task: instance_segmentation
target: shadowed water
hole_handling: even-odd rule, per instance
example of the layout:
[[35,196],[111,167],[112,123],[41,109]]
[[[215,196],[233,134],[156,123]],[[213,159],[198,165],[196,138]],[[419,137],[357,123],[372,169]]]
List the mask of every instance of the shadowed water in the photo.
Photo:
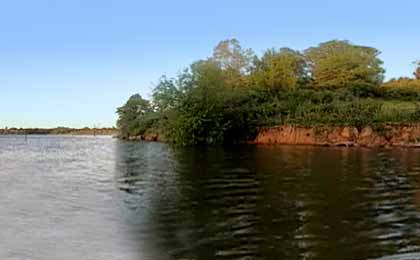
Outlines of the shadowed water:
[[0,137],[0,259],[89,259],[263,259],[420,259],[420,150],[402,149],[362,149],[279,146],[245,146],[229,148],[175,148],[159,143],[128,143],[105,137],[31,137],[27,140],[19,137]]

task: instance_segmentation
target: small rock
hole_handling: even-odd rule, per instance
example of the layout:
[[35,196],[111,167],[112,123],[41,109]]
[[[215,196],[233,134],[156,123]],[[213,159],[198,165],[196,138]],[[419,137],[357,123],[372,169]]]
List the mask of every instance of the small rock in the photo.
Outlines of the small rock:
[[368,127],[363,128],[360,134],[360,137],[368,137],[372,135],[373,134],[373,130],[370,126],[366,126]]
[[341,132],[341,136],[345,138],[350,138],[352,135],[351,131],[349,127],[344,127]]

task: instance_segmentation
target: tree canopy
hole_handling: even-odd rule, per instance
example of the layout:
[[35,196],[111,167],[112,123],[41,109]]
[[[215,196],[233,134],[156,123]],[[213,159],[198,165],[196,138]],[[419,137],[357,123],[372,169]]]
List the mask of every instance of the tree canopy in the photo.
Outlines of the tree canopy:
[[385,70],[382,67],[383,62],[378,57],[380,53],[377,49],[370,47],[355,45],[347,41],[332,40],[318,45],[318,46],[307,49],[304,53],[306,57],[312,78],[316,87],[339,88],[356,84],[361,85],[366,85],[377,86],[383,82]]
[[283,48],[279,50],[273,49],[267,50],[262,57],[262,58],[255,61],[255,68],[252,76],[254,83],[259,86],[273,90],[278,90],[282,88],[293,89],[304,83],[307,78],[307,65],[304,57],[300,52],[287,48]]
[[212,63],[213,63],[217,66],[222,70],[225,77],[226,85],[230,87],[243,87],[248,85],[248,79],[247,75],[251,72],[254,66],[254,60],[256,59],[256,55],[254,53],[251,49],[245,49],[241,46],[239,41],[235,39],[228,39],[223,41],[222,41],[214,48],[212,56],[207,60]]
[[226,70],[232,70],[238,72],[242,74],[249,73],[253,65],[253,61],[255,57],[255,55],[252,49],[245,49],[241,47],[240,42],[236,39],[228,39],[218,43],[216,47],[214,48],[212,57],[210,59],[216,63],[221,69]]
[[152,109],[149,101],[142,98],[140,94],[133,94],[128,100],[125,104],[117,109],[117,113],[119,117],[118,122],[117,120],[117,125],[121,132],[126,136],[130,134],[132,135],[141,134],[145,131],[146,126],[142,123],[145,117],[152,112]]

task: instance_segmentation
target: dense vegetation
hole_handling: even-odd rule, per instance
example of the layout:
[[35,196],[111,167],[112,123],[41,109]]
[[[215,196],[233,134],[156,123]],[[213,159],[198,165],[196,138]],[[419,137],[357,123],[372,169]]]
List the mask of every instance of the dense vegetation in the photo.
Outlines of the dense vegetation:
[[251,50],[242,48],[236,39],[221,41],[215,48],[211,57],[194,63],[175,78],[162,77],[153,91],[152,100],[145,100],[138,94],[131,96],[127,102],[117,110],[119,116],[118,125],[122,138],[152,134],[163,136],[169,141],[182,145],[226,143],[236,143],[252,138],[259,127],[281,124],[314,125],[343,125],[360,126],[388,123],[411,123],[420,121],[420,65],[414,74],[415,78],[402,78],[383,83],[384,75],[383,63],[378,57],[380,52],[374,48],[355,45],[346,41],[329,41],[301,52],[287,48],[267,50],[260,58]]

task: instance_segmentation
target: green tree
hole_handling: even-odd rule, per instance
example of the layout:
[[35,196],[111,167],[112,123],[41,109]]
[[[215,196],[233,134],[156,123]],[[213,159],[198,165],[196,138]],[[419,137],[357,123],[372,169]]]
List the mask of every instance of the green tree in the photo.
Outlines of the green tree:
[[159,81],[157,85],[153,90],[152,96],[153,100],[153,104],[156,110],[161,111],[161,112],[169,110],[175,107],[178,101],[180,93],[180,91],[177,87],[176,84],[173,79],[169,79],[165,76],[162,76]]
[[142,98],[140,94],[136,94],[131,96],[125,104],[117,109],[117,113],[119,117],[117,123],[120,133],[122,137],[137,136],[135,135],[143,134],[147,127],[144,123],[147,118],[153,111],[149,101]]
[[166,112],[172,110],[177,107],[182,97],[186,92],[190,91],[193,86],[192,69],[195,65],[191,65],[190,69],[186,69],[177,75],[177,77],[169,79],[165,76],[161,77],[158,83],[152,92],[152,102],[154,109],[158,112]]
[[222,41],[214,48],[213,53],[211,60],[215,62],[221,69],[226,70],[231,69],[242,73],[246,73],[250,72],[255,55],[252,49],[243,49],[241,46],[239,41],[235,39],[229,39]]
[[381,53],[374,48],[362,46],[354,45],[346,41],[334,40],[319,44],[317,47],[308,48],[304,53],[308,61],[310,72],[316,87],[337,88],[346,87],[356,85],[377,86],[382,83],[384,76],[384,70],[382,67],[383,62],[377,56]]
[[256,115],[255,100],[249,95],[250,89],[244,88],[235,88],[227,87],[225,71],[220,68],[216,63],[211,60],[205,60],[196,62],[190,66],[191,82],[190,86],[181,97],[179,104],[176,108],[176,116],[172,117],[169,121],[167,133],[169,139],[178,144],[184,145],[203,144],[210,144],[230,142],[237,142],[245,139],[250,135],[254,133],[258,119]]
[[[219,108],[222,101],[220,97],[225,88],[224,81],[224,75],[222,69],[214,62],[210,60],[202,60],[194,63],[190,66],[190,77],[191,81],[185,90],[176,109],[176,114],[168,124],[168,134],[170,139],[176,143],[184,145],[191,144],[202,144],[220,142],[220,127],[218,118],[220,114]],[[215,132],[215,127],[219,127],[218,132]]]
[[221,68],[212,60],[201,60],[193,63],[190,67],[192,84],[192,88],[205,89],[217,88],[220,89],[224,87],[226,76]]
[[248,81],[247,74],[248,76],[253,67],[256,56],[251,49],[246,49],[242,48],[238,40],[234,39],[229,39],[222,41],[214,48],[212,57],[209,58],[209,61],[217,65],[222,70],[226,77],[225,78],[227,86],[236,87],[242,87],[247,85]]
[[252,79],[255,84],[271,90],[278,90],[281,88],[290,89],[294,89],[305,82],[307,79],[307,68],[305,58],[300,52],[287,48],[283,48],[279,50],[271,49],[266,51],[260,60],[256,60],[255,64],[255,68],[252,74]]

